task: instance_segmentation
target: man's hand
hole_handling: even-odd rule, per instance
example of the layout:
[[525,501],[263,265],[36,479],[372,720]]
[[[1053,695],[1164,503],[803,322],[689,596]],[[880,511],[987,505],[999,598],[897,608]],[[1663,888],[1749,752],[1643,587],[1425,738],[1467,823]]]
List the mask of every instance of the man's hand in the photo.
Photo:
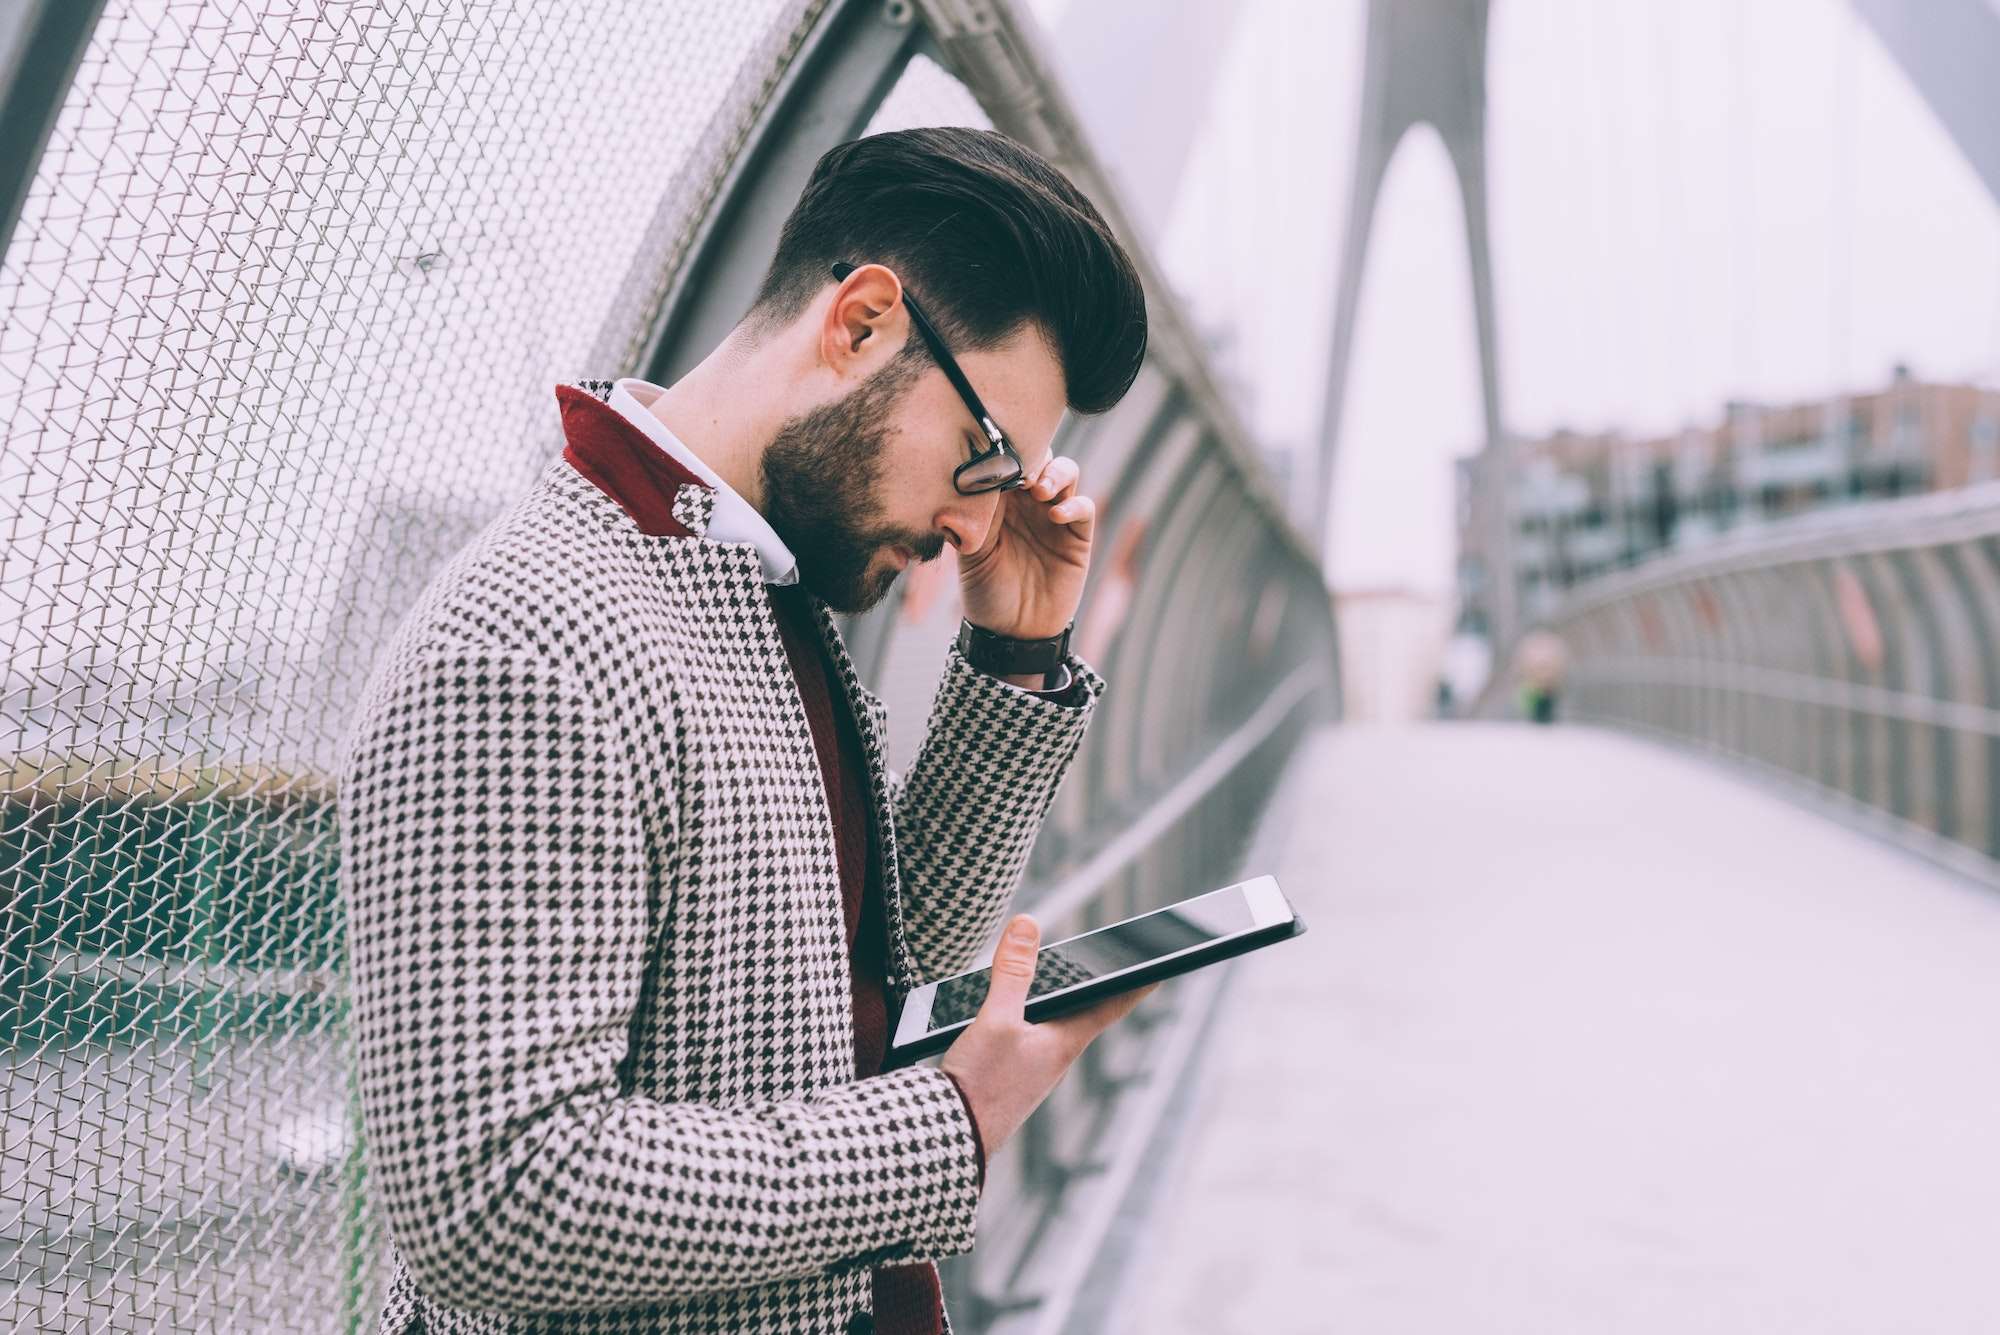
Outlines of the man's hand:
[[979,551],[958,553],[963,613],[974,625],[1012,638],[1046,638],[1059,634],[1075,617],[1084,588],[1095,522],[1095,501],[1079,493],[1080,465],[1067,456],[1052,456],[1028,485],[999,495],[1000,512]]
[[1024,1019],[1024,1006],[1034,974],[1040,930],[1032,917],[1016,915],[1003,935],[992,962],[988,993],[975,1019],[948,1049],[941,1065],[962,1087],[989,1159],[1046,1097],[1097,1034],[1128,1013],[1157,983],[1114,996],[1076,1013],[1033,1025]]

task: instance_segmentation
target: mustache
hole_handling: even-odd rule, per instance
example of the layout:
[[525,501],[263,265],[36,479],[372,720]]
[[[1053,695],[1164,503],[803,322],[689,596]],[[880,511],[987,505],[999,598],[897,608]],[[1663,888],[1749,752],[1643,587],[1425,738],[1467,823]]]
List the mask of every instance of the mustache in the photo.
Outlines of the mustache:
[[946,544],[946,539],[943,535],[932,532],[920,538],[903,538],[896,543],[910,551],[918,562],[927,562],[937,559],[941,554]]

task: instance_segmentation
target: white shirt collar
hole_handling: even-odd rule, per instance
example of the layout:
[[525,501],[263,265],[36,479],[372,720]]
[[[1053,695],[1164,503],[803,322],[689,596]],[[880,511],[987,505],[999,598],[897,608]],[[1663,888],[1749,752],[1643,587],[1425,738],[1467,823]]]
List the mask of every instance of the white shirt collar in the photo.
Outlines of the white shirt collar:
[[798,582],[797,560],[764,518],[708,466],[651,411],[651,406],[664,388],[630,376],[616,381],[608,404],[645,433],[649,439],[715,491],[715,503],[705,537],[716,542],[752,543],[758,551],[767,584],[785,585]]

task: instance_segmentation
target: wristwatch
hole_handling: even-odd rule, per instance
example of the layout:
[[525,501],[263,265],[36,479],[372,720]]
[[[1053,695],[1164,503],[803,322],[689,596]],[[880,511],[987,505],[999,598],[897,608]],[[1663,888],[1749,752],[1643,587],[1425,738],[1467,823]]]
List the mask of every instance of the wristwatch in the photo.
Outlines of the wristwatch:
[[957,637],[957,645],[962,655],[975,667],[990,674],[1002,676],[1042,674],[1046,690],[1061,690],[1067,681],[1053,687],[1046,686],[1048,676],[1063,667],[1068,653],[1073,622],[1055,636],[1035,639],[1022,639],[1004,636],[974,625],[962,618]]

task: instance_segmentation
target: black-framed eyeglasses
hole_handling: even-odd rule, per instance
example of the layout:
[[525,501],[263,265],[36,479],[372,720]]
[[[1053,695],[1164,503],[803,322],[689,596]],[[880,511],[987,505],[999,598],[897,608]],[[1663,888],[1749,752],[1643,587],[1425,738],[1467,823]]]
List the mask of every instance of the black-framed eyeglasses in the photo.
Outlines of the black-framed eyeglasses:
[[[906,286],[902,289],[902,301],[915,327],[980,428],[988,444],[954,470],[954,485],[961,494],[972,495],[1016,489],[1026,485],[1025,463],[979,400],[949,349]],[[840,282],[856,270],[854,265],[837,261],[832,267],[833,276]]]

